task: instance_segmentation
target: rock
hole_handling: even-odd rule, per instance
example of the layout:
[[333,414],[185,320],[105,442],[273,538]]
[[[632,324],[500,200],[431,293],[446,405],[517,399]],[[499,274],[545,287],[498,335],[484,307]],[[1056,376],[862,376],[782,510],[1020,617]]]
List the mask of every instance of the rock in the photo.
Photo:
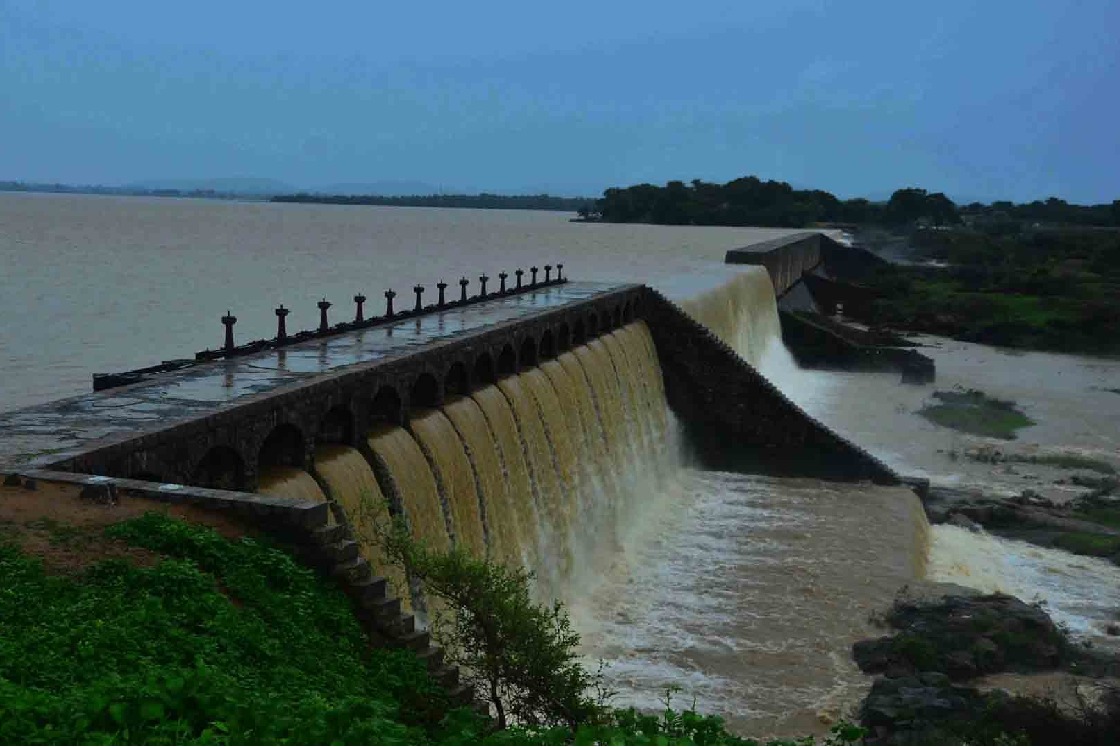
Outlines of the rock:
[[22,480],[19,474],[9,474],[4,477],[3,486],[6,487],[17,487],[22,484]]
[[1110,623],[1105,629],[1106,634],[1112,636],[1120,636],[1120,625],[1114,623]]
[[962,514],[958,513],[952,513],[949,517],[946,523],[950,525],[957,526],[968,530],[974,533],[980,533],[984,530],[980,525]]

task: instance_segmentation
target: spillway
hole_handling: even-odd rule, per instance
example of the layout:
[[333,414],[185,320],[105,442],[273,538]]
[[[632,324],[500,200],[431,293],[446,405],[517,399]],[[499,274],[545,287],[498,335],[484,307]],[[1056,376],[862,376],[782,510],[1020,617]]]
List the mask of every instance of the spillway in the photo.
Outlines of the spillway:
[[[402,425],[384,424],[368,435],[366,453],[345,447],[316,453],[314,472],[349,518],[372,565],[407,594],[422,623],[431,608],[418,584],[408,585],[405,570],[387,568],[366,525],[386,522],[391,513],[405,516],[413,534],[437,550],[457,546],[477,556],[526,567],[535,573],[534,592],[542,602],[558,598],[568,603],[591,665],[600,658],[612,665],[607,674],[622,703],[654,708],[666,685],[683,684],[702,708],[727,715],[732,726],[777,734],[827,730],[823,723],[859,698],[868,683],[849,660],[848,647],[868,631],[867,615],[886,606],[898,587],[922,575],[929,529],[916,498],[906,490],[771,480],[697,470],[685,463],[680,429],[667,405],[663,378],[650,331],[639,321],[614,329],[430,409],[408,412]],[[683,305],[751,364],[764,365],[783,353],[772,287],[764,270],[750,268]],[[314,487],[288,469],[268,490],[308,496]]]

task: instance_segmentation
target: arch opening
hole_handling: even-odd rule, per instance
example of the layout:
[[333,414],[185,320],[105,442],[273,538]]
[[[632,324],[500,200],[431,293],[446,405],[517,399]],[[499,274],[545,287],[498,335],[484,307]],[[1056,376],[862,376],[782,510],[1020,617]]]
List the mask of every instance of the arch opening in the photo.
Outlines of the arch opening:
[[587,338],[592,338],[598,335],[599,331],[599,318],[597,314],[592,312],[587,315],[586,326],[586,330]]
[[495,364],[489,353],[481,353],[475,361],[473,372],[474,380],[479,384],[491,384],[495,382],[496,378]]
[[244,462],[240,454],[230,446],[218,445],[208,450],[191,472],[191,483],[202,487],[225,490],[240,491],[246,489]]
[[556,348],[558,353],[564,352],[570,349],[571,345],[571,332],[568,323],[563,323],[557,328],[556,341]]
[[447,396],[453,395],[466,396],[469,392],[469,382],[466,367],[462,362],[455,362],[450,367],[445,377],[444,384],[444,390]]
[[531,337],[526,337],[522,342],[520,348],[519,363],[522,368],[529,367],[537,365],[538,359],[538,351],[536,341]]
[[438,380],[431,373],[421,373],[411,387],[409,401],[410,408],[434,408],[440,405],[440,389]]
[[555,342],[553,334],[551,330],[546,330],[541,337],[538,349],[538,355],[541,360],[545,360],[554,358],[556,354]]
[[585,343],[587,338],[586,332],[586,328],[584,320],[580,319],[575,324],[572,331],[572,345],[575,346],[581,345]]
[[388,385],[380,387],[372,401],[370,416],[371,423],[387,423],[398,425],[402,424],[402,400],[396,389]]
[[627,302],[623,308],[623,322],[628,324],[633,321],[634,317],[633,312],[633,307],[632,302]]
[[353,440],[353,419],[351,411],[346,405],[337,405],[328,411],[321,421],[317,440],[321,442],[340,444],[351,444]]
[[305,465],[305,448],[303,434],[297,427],[289,423],[282,423],[274,428],[263,442],[259,452],[258,463],[261,467],[278,466],[288,466],[302,469]]
[[498,359],[497,371],[500,376],[511,375],[517,373],[517,361],[516,354],[512,346],[508,344],[503,347]]

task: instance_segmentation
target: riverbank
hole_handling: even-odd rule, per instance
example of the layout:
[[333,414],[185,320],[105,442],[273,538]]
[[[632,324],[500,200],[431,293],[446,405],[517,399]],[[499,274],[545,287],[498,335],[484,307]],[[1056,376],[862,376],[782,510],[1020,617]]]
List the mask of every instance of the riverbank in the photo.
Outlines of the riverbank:
[[1057,744],[1108,744],[1120,738],[1120,657],[1074,643],[1065,631],[1051,619],[1044,608],[1004,594],[986,595],[969,588],[948,584],[921,584],[903,589],[882,622],[892,633],[855,644],[852,654],[864,672],[878,676],[858,715],[866,730],[865,744]]

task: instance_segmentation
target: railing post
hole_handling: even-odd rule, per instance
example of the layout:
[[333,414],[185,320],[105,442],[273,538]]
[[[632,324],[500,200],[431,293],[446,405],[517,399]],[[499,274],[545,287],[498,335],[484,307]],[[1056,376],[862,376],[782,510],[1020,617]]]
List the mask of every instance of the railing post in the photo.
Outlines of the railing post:
[[559,282],[563,280],[562,273],[563,267],[564,267],[563,263],[557,263],[556,268],[557,266],[557,281]]
[[416,296],[415,307],[414,311],[418,312],[422,311],[422,297],[425,290],[424,286],[417,284],[413,289]]
[[394,317],[393,300],[397,294],[391,289],[385,291],[384,295],[386,299],[386,311],[385,316],[389,318]]
[[365,296],[361,294],[354,295],[354,300],[356,304],[356,309],[355,322],[360,323],[364,321],[363,306],[364,302],[367,300]]
[[327,332],[329,328],[327,310],[333,305],[324,298],[324,299],[317,303],[317,305],[320,310],[320,319],[319,332]]
[[519,268],[515,271],[516,283],[515,290],[520,290],[522,286],[522,276],[524,275],[524,271]]
[[485,298],[487,294],[486,293],[486,286],[489,279],[487,275],[484,274],[479,276],[479,278],[481,289],[480,294],[480,298]]
[[499,273],[500,286],[499,293],[504,295],[506,292],[506,281],[508,277],[508,273],[503,271]]
[[449,284],[441,280],[437,285],[438,293],[438,307],[441,308],[445,307],[446,303],[445,298],[445,291]]
[[228,354],[234,350],[233,326],[237,322],[237,318],[231,315],[228,309],[226,315],[221,318],[221,322],[225,327],[225,332],[224,349]]
[[282,304],[274,310],[277,317],[277,332],[276,339],[279,341],[287,340],[286,323],[285,317],[291,312],[287,309]]
[[465,277],[461,277],[459,284],[461,288],[461,292],[460,301],[465,303],[468,299],[467,292],[467,288],[469,281]]
[[544,282],[547,284],[551,282],[551,277],[552,265],[551,264],[544,265],[545,274],[545,278]]
[[538,269],[535,265],[530,268],[531,276],[531,280],[530,287],[535,287],[537,284],[537,279]]

